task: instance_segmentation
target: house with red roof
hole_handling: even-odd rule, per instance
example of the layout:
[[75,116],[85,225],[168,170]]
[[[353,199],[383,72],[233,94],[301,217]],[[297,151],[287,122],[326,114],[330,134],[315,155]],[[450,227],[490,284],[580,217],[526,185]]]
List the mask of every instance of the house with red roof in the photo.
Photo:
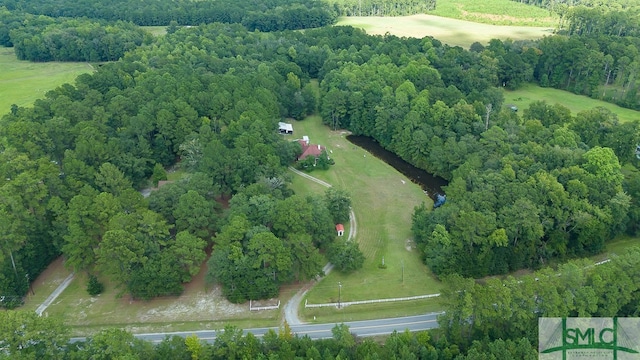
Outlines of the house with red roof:
[[302,153],[297,160],[303,160],[309,156],[312,156],[316,158],[320,156],[325,149],[323,145],[310,144],[308,136],[304,136],[302,140],[298,140],[302,148]]
[[343,236],[344,234],[344,225],[342,224],[337,224],[336,227],[337,235],[339,236]]

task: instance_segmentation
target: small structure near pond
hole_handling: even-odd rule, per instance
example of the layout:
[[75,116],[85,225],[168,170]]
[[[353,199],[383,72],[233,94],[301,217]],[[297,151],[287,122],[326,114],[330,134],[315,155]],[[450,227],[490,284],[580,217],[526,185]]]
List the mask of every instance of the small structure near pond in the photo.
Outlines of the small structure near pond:
[[438,194],[437,193],[436,200],[433,207],[435,209],[443,205],[446,201],[446,195]]

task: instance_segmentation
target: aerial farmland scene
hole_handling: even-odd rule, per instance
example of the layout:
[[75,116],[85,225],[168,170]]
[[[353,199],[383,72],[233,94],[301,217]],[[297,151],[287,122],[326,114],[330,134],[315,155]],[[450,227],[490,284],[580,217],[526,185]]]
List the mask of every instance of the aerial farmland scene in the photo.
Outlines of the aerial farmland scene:
[[0,359],[565,359],[583,357],[606,359],[640,354],[640,116],[640,2],[629,0],[311,0],[148,0],[0,0]]

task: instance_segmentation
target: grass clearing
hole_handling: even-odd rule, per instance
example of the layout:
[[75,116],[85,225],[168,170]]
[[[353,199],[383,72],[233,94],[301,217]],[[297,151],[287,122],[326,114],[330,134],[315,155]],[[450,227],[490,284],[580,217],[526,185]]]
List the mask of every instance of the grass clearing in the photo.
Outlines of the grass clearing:
[[[128,295],[118,297],[119,290],[110,282],[105,281],[105,292],[95,297],[89,296],[86,291],[87,276],[83,273],[77,274],[75,279],[53,304],[45,312],[46,316],[55,316],[63,319],[67,325],[71,326],[75,335],[86,335],[110,327],[124,328],[134,333],[164,331],[181,331],[197,329],[219,329],[229,324],[245,327],[254,327],[277,326],[280,318],[280,310],[262,311],[249,311],[249,304],[231,304],[223,298],[219,288],[212,288],[205,283],[206,264],[203,264],[200,272],[190,283],[185,285],[185,291],[179,296],[158,298],[147,301],[130,299]],[[290,296],[291,291],[283,291],[283,296]],[[277,303],[277,298],[270,301]]]
[[467,48],[476,41],[485,44],[495,38],[504,40],[509,39],[515,40],[536,39],[553,34],[552,27],[503,26],[486,24],[425,14],[400,17],[343,17],[339,19],[337,25],[348,25],[365,30],[370,35],[383,35],[387,33],[401,37],[410,37],[421,38],[430,36],[452,46],[459,46]]
[[550,104],[558,103],[570,109],[574,116],[580,111],[592,109],[599,106],[606,108],[616,114],[621,122],[640,120],[640,112],[634,110],[623,108],[614,104],[580,95],[577,95],[566,91],[550,88],[545,88],[532,84],[526,84],[517,90],[504,92],[505,105],[515,105],[522,109],[527,108],[532,101],[545,101]]
[[545,27],[555,27],[559,21],[558,15],[538,7],[508,0],[485,0],[481,1],[473,0],[438,0],[436,9],[430,12],[430,14],[445,17],[483,23],[498,25],[538,26]]
[[154,36],[159,37],[157,36],[162,36],[167,34],[167,26],[141,26],[142,29],[148,32]]
[[[350,192],[358,226],[356,240],[367,259],[362,269],[350,274],[344,274],[334,271],[307,293],[306,299],[312,304],[338,301],[338,281],[342,284],[341,300],[346,301],[411,296],[435,293],[439,292],[439,283],[423,263],[417,250],[413,247],[411,229],[411,217],[414,207],[423,202],[432,202],[424,194],[420,188],[390,166],[346,140],[347,131],[331,131],[321,123],[320,117],[313,116],[301,121],[292,121],[296,136],[309,135],[311,143],[325,145],[337,163],[326,171],[319,170],[313,171],[311,175]],[[355,306],[340,310],[342,314],[359,313],[370,307]],[[299,194],[305,188],[297,178],[292,186]],[[402,310],[404,306],[394,305],[399,309],[397,314],[408,314]],[[324,191],[309,184],[313,192]],[[386,269],[378,268],[384,258]],[[305,317],[313,316],[310,312],[302,311]],[[369,317],[375,313],[369,312]]]
[[9,112],[12,104],[15,104],[22,107],[29,106],[36,100],[44,97],[45,93],[65,83],[74,83],[76,76],[93,71],[92,67],[89,63],[65,62],[53,62],[39,63],[17,60],[13,48],[0,47],[0,92],[0,116]]
[[606,257],[613,255],[621,255],[625,253],[630,247],[640,246],[640,238],[636,237],[624,236],[619,237],[610,241],[605,244],[606,250]]

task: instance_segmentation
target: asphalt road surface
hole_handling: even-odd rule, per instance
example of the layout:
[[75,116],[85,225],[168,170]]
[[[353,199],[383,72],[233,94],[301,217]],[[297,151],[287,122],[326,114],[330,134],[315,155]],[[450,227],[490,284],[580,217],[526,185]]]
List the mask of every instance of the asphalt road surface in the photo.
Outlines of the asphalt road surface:
[[[436,319],[440,313],[431,313],[429,314],[405,317],[349,322],[344,323],[350,328],[350,332],[362,337],[382,335],[386,335],[390,334],[394,331],[402,332],[407,329],[412,332],[426,330],[438,327]],[[202,330],[200,331],[174,332],[162,333],[136,334],[135,337],[154,343],[158,343],[168,336],[179,336],[184,337],[196,334],[202,341],[213,342],[219,330]],[[292,332],[300,336],[308,335],[312,339],[332,338],[331,328],[340,323],[327,323],[325,324],[315,324],[297,325],[291,326]],[[272,329],[278,333],[278,328],[256,328],[243,330],[245,334],[251,333],[257,337],[261,337]],[[71,341],[84,341],[86,338],[72,338]]]

